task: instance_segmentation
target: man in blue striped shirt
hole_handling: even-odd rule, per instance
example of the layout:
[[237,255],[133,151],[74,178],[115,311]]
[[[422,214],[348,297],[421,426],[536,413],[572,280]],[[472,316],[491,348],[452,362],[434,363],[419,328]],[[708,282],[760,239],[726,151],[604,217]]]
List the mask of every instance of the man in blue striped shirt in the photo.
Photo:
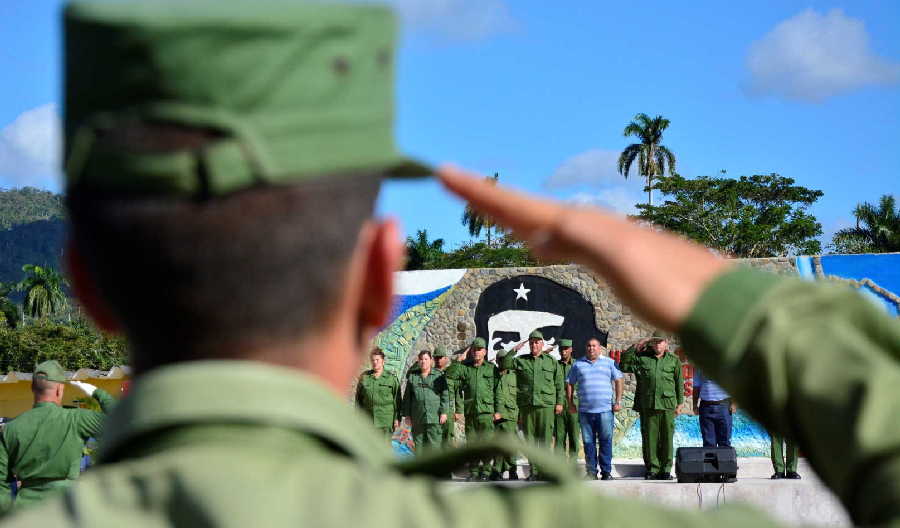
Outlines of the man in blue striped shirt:
[[699,423],[704,447],[731,447],[732,418],[736,408],[729,394],[711,380],[705,378],[700,370],[696,368],[693,380],[693,400],[695,412],[698,408],[699,399]]
[[[597,338],[592,338],[587,341],[586,356],[575,362],[566,379],[566,393],[570,412],[574,412],[575,406],[573,399],[575,387],[578,392],[578,410],[585,455],[586,479],[597,480],[597,450],[599,445],[600,457],[599,465],[603,480],[611,480],[612,442],[614,419],[613,413],[621,410],[621,400],[623,389],[622,375],[612,359],[601,356],[602,346]],[[615,401],[612,400],[615,388]]]

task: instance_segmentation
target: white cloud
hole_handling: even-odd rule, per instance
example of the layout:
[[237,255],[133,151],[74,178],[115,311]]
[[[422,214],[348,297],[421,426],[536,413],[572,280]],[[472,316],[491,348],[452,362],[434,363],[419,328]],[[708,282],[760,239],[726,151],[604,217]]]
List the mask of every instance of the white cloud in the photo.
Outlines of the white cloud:
[[16,187],[31,186],[42,188],[58,189],[60,184],[61,128],[60,118],[56,105],[51,103],[23,112],[15,120],[0,131],[0,186]]
[[747,59],[747,66],[750,76],[746,86],[749,93],[755,95],[773,95],[795,100],[819,102],[829,97],[846,93],[868,86],[879,85],[891,85],[900,82],[900,63],[879,57],[870,49],[869,40],[863,21],[846,15],[839,9],[833,9],[824,14],[808,9],[780,23],[761,39],[751,45]]
[[[513,29],[516,23],[505,0],[387,0],[401,15],[406,26],[413,30],[431,33],[437,36],[458,40],[478,40]],[[358,1],[380,1],[378,0],[354,0]]]
[[545,187],[554,188],[586,184],[591,184],[595,185],[613,183],[621,183],[625,179],[617,170],[619,151],[600,149],[592,149],[576,155],[564,161],[545,182]]
[[642,197],[632,189],[623,185],[606,188],[593,193],[583,192],[578,193],[569,198],[568,201],[579,205],[597,206],[612,210],[621,214],[628,215],[638,214],[638,209],[634,206],[642,201]]

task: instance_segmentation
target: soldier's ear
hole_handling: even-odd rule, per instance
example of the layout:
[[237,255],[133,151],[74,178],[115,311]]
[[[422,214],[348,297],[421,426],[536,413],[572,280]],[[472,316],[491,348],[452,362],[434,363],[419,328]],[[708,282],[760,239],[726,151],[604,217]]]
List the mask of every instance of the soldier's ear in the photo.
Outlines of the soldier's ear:
[[405,259],[405,246],[400,239],[398,223],[393,219],[370,221],[367,227],[370,231],[370,239],[364,256],[365,266],[363,270],[362,298],[360,300],[360,315],[362,324],[375,330],[386,324],[392,309],[393,299],[394,272],[401,268]]
[[100,329],[110,333],[117,333],[121,332],[121,326],[113,313],[103,299],[85,264],[83,257],[74,241],[70,238],[67,242],[64,258],[73,293],[90,317]]

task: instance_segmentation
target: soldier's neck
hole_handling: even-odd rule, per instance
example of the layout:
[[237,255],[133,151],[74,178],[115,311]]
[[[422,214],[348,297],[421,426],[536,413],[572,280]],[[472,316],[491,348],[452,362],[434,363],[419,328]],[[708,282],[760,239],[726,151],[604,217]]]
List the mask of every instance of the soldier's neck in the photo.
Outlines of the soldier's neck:
[[476,366],[477,367],[482,365],[485,361],[483,358],[481,360],[475,359],[474,362],[474,366]]
[[427,371],[423,369],[421,370],[421,374],[423,378],[428,376],[429,375],[430,375],[432,369],[430,367]]

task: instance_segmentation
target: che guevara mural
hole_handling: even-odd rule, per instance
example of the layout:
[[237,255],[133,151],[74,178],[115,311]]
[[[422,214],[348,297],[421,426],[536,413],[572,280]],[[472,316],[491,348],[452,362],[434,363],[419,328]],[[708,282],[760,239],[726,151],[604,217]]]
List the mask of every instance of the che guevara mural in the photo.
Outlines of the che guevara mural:
[[[452,351],[463,349],[476,336],[484,337],[489,343],[489,359],[494,359],[498,350],[512,348],[537,328],[543,333],[548,347],[555,346],[561,337],[573,338],[576,356],[582,356],[587,338],[598,337],[614,355],[654,330],[620,303],[606,283],[578,266],[565,265],[534,268],[468,269],[400,272],[396,273],[396,302],[392,320],[377,336],[374,343],[386,353],[386,368],[402,379],[418,351],[441,345]],[[807,279],[835,281],[856,289],[894,316],[900,316],[900,254],[880,255],[839,255],[743,260],[742,264],[776,273],[795,274]],[[767,432],[739,410],[734,420],[733,441],[739,456],[769,456],[769,442]],[[614,451],[615,457],[640,458],[640,435],[636,412],[617,412]],[[701,445],[696,416],[681,415],[676,421],[675,446]],[[625,405],[631,401],[633,387],[626,381]],[[685,384],[685,400],[690,401],[692,387],[689,381]],[[693,368],[685,362],[684,375],[688,381]],[[519,354],[528,353],[527,347],[522,347]]]
[[[545,346],[554,348],[550,354],[559,359],[557,345],[560,338],[572,338],[576,357],[582,356],[586,341],[592,337],[599,338],[602,344],[607,345],[607,332],[596,327],[595,308],[587,299],[576,291],[546,278],[534,275],[519,275],[495,281],[481,292],[474,314],[474,325],[477,335],[485,338],[488,344],[488,359],[493,360],[501,349],[510,350],[527,338],[532,331],[540,330],[545,338]],[[518,353],[528,353],[527,347],[522,347]]]

